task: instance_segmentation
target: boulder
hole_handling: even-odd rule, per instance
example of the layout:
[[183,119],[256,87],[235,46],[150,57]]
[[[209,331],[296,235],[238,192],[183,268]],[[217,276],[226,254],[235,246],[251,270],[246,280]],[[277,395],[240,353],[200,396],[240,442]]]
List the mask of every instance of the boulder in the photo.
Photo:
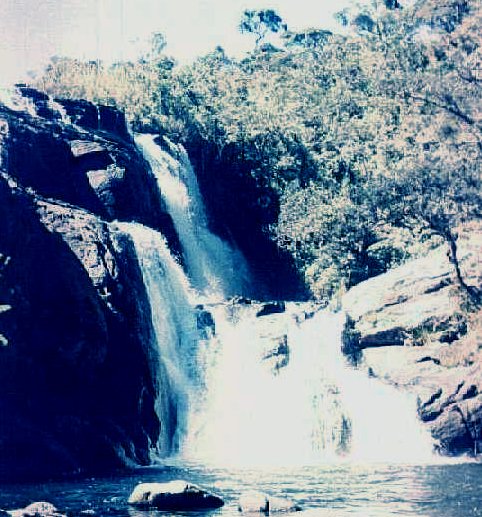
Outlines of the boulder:
[[240,497],[238,501],[238,510],[243,513],[247,514],[254,513],[263,513],[266,515],[279,512],[297,512],[303,509],[293,501],[289,499],[280,497],[276,497],[259,492],[248,492]]
[[285,312],[286,308],[285,303],[282,301],[273,301],[275,302],[270,302],[263,304],[262,308],[257,312],[256,316],[259,317],[266,316],[272,314],[281,313]]
[[62,514],[61,514],[53,504],[46,502],[35,502],[23,509],[15,510],[6,513],[12,517],[66,517]]
[[215,509],[223,506],[224,502],[219,496],[212,494],[197,486],[182,480],[177,480],[166,483],[142,483],[136,486],[128,500],[128,504],[143,509],[154,509],[168,511],[191,511],[211,509]]

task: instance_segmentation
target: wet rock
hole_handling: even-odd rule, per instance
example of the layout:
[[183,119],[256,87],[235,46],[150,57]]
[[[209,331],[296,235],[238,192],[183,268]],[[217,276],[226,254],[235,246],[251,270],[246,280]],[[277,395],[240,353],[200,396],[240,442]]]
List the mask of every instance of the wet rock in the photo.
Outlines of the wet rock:
[[66,517],[62,514],[61,514],[53,504],[46,502],[37,502],[31,504],[24,509],[14,510],[6,513],[12,517]]
[[282,512],[286,513],[302,511],[302,508],[293,501],[286,498],[272,496],[258,492],[249,492],[240,496],[238,503],[238,510],[245,514],[262,513],[266,515],[270,515],[274,513]]
[[203,339],[208,339],[212,337],[216,334],[216,328],[215,321],[213,315],[209,311],[205,309],[203,305],[199,305],[196,307],[197,313],[196,312],[197,322],[197,327]]
[[168,511],[192,511],[218,508],[224,505],[224,501],[219,497],[206,491],[195,485],[182,480],[178,480],[165,483],[142,483],[136,486],[128,500],[128,504],[143,509],[154,509]]
[[0,276],[0,298],[2,305],[10,309],[0,312],[0,332],[4,346],[0,346],[0,375],[2,382],[0,413],[9,417],[0,419],[0,481],[35,480],[77,472],[91,472],[149,463],[149,444],[156,441],[159,431],[159,422],[155,410],[157,376],[156,365],[152,361],[155,340],[150,317],[149,306],[132,241],[95,214],[71,205],[46,200],[22,188],[8,175],[0,172],[0,252],[4,258]]
[[286,308],[285,303],[281,301],[277,301],[273,302],[265,303],[261,309],[257,312],[256,316],[259,317],[265,316],[278,313],[282,313],[285,312]]
[[290,351],[288,344],[288,336],[285,334],[274,339],[276,345],[263,356],[263,360],[271,362],[273,372],[276,373],[282,368],[286,367],[289,363]]

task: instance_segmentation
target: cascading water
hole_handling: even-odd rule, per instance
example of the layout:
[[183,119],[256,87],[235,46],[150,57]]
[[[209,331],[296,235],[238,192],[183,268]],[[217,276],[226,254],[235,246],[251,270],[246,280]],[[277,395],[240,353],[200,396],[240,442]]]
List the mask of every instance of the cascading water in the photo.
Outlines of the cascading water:
[[165,144],[169,149],[168,153],[155,143],[153,135],[138,135],[135,140],[149,163],[156,178],[163,198],[171,215],[182,246],[187,269],[194,287],[200,292],[220,300],[230,296],[244,294],[249,283],[248,266],[240,253],[209,230],[206,213],[196,177],[186,152],[182,146],[176,145],[165,139]]
[[[163,197],[173,219],[183,247],[189,280],[171,255],[163,238],[156,232],[133,223],[117,225],[133,237],[151,306],[152,316],[166,380],[161,385],[158,408],[161,421],[172,421],[172,404],[176,406],[174,419],[177,424],[176,442],[182,458],[220,465],[243,466],[303,465],[341,461],[418,462],[431,459],[432,441],[417,419],[415,401],[405,394],[347,365],[341,350],[341,337],[344,321],[343,315],[319,310],[308,304],[288,303],[285,310],[263,311],[261,304],[226,299],[227,295],[242,294],[247,277],[241,255],[208,230],[205,212],[194,175],[184,151],[179,147],[170,145],[175,158],[155,145],[152,136],[137,136],[137,141],[156,174]],[[165,455],[169,448],[169,436],[164,436],[158,450]],[[199,303],[203,303],[204,318],[199,318]],[[210,328],[202,330],[203,321]]]
[[151,309],[152,322],[158,347],[162,370],[159,376],[160,383],[156,409],[163,427],[157,448],[160,455],[165,455],[178,448],[179,437],[185,433],[185,417],[188,413],[189,397],[191,379],[196,370],[191,360],[195,356],[198,339],[197,322],[192,300],[193,295],[188,280],[181,267],[172,256],[164,238],[160,233],[136,223],[125,223],[115,222],[116,228],[130,235],[134,243]]
[[204,366],[207,396],[191,413],[184,450],[185,456],[220,465],[253,466],[291,466],[343,461],[370,462],[416,462],[430,460],[432,453],[432,440],[416,418],[416,402],[406,395],[348,366],[341,351],[341,336],[345,316],[327,311],[310,312],[313,308],[306,304],[292,304],[283,313],[257,317],[258,306],[217,307],[214,311],[218,338],[205,343],[200,350],[199,364]]
[[[37,106],[33,99],[23,95],[20,88],[16,87],[4,87],[0,86],[0,102],[12,110],[15,111],[25,112],[34,117],[39,115],[39,106]],[[44,100],[38,101],[42,106],[40,113],[47,114],[51,117],[60,121],[63,123],[70,124],[71,120],[63,106],[49,96]]]

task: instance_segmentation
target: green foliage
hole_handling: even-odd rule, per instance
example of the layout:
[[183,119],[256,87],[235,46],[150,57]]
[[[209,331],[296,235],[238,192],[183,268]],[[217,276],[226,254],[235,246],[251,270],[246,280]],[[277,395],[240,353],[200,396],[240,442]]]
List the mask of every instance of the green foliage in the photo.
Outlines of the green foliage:
[[[342,35],[315,28],[298,33],[289,32],[281,19],[273,10],[247,10],[241,19],[240,29],[256,36],[256,50],[241,60],[229,59],[220,47],[188,66],[178,67],[162,54],[164,39],[153,39],[153,53],[139,63],[123,63],[110,67],[68,60],[53,62],[40,84],[55,95],[84,97],[123,106],[136,128],[162,130],[191,147],[194,143],[214,149],[216,157],[225,157],[230,169],[253,180],[259,192],[256,202],[260,210],[270,211],[275,223],[264,228],[279,245],[290,253],[315,297],[326,300],[336,292],[399,263],[433,245],[433,236],[446,240],[453,252],[457,224],[481,216],[479,156],[482,150],[480,108],[481,7],[476,0],[451,0],[442,4],[434,0],[422,0],[401,6],[398,1],[387,0],[338,14],[340,20],[347,28]],[[260,45],[268,33],[283,33],[284,48]]]
[[154,131],[159,129],[168,122],[165,115],[170,89],[170,83],[175,62],[163,53],[166,42],[163,34],[155,33],[151,38],[151,48],[138,62],[122,62],[107,66],[98,61],[85,62],[70,58],[52,58],[43,75],[33,84],[56,98],[82,98],[101,104],[115,106],[125,111],[134,128],[149,127]]
[[276,33],[287,30],[287,26],[279,15],[273,9],[264,9],[260,10],[245,10],[242,17],[239,27],[239,30],[243,33],[247,33],[254,34],[256,38],[256,46],[258,47],[261,42],[269,32]]

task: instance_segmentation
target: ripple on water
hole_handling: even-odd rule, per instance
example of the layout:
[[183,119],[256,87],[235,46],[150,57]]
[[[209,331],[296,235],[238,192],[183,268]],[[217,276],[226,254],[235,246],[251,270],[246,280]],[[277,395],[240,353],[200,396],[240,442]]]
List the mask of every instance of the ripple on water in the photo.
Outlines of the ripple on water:
[[301,517],[411,517],[482,517],[482,464],[472,463],[416,466],[376,466],[348,465],[291,469],[262,470],[258,471],[253,469],[239,470],[215,469],[191,465],[184,467],[159,467],[140,469],[119,477],[91,479],[45,484],[5,485],[0,489],[0,508],[10,509],[24,507],[33,501],[48,500],[71,517],[79,517],[88,515],[122,517],[164,517],[172,513],[138,511],[127,507],[126,500],[138,482],[163,482],[175,479],[187,479],[219,494],[226,500],[226,506],[216,511],[184,514],[179,512],[176,517],[240,517],[237,507],[237,499],[243,493],[254,490],[292,499],[303,507],[305,511],[295,514]]

